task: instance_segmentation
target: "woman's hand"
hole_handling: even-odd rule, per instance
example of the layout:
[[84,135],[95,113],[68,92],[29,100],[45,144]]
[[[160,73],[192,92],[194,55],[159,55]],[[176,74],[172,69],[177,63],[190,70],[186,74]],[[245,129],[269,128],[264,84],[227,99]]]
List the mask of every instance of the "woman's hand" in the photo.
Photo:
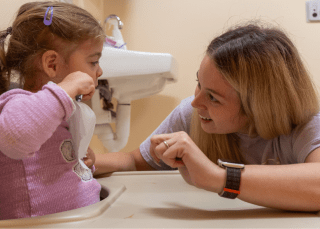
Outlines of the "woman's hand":
[[83,158],[83,160],[87,167],[91,169],[95,162],[95,155],[93,151],[89,146],[87,152],[86,157]]
[[[179,168],[180,173],[187,182],[199,188],[205,189],[210,191],[219,192],[222,190],[225,178],[225,170],[221,168],[209,160],[191,139],[187,133],[183,132],[175,132],[177,133],[156,135],[151,137],[150,153],[156,163],[159,163],[161,160],[172,168]],[[165,140],[169,147],[168,148],[164,142]]]

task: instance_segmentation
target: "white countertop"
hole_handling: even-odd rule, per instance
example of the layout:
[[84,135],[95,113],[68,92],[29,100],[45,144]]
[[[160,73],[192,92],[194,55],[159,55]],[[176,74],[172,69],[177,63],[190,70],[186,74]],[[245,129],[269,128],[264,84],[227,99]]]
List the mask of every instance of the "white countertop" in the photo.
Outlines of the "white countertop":
[[226,227],[231,228],[250,227],[257,228],[261,227],[268,228],[286,228],[293,227],[297,228],[320,227],[320,214],[309,213],[289,212],[266,208],[250,204],[237,199],[231,200],[220,197],[216,194],[196,188],[187,184],[177,171],[169,172],[158,171],[156,172],[121,172],[110,174],[105,177],[97,179],[102,186],[107,188],[109,192],[109,196],[101,202],[87,207],[65,212],[45,216],[26,219],[10,220],[0,221],[0,227],[37,227],[56,228],[60,227],[77,228],[133,228],[137,227],[148,228],[164,227],[177,228],[175,227],[184,228],[221,228]]

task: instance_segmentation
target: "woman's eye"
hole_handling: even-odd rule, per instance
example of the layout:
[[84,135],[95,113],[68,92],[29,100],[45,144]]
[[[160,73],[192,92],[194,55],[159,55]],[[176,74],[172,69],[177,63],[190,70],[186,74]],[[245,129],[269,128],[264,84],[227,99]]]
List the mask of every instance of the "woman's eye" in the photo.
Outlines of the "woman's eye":
[[201,87],[200,83],[198,79],[196,79],[198,88],[201,89]]
[[213,96],[209,93],[208,92],[208,97],[210,100],[210,101],[214,102],[218,102],[218,100]]
[[[211,102],[218,102],[218,101],[211,93],[207,92],[207,96]],[[196,79],[198,88],[201,90],[201,86],[198,78]]]

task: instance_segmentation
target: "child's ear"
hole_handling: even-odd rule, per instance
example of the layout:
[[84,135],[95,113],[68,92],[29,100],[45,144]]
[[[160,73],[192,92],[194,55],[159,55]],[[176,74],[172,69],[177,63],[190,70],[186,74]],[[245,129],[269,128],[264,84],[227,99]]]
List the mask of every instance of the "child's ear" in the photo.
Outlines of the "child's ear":
[[48,76],[50,78],[55,78],[57,75],[57,70],[58,66],[60,63],[60,56],[56,51],[52,50],[47,50],[42,56],[42,67],[44,71]]

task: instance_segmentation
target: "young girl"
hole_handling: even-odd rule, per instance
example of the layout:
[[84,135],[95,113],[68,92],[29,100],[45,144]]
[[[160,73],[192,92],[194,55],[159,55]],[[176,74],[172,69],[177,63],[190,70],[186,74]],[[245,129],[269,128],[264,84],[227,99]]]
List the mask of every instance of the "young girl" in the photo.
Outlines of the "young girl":
[[[251,203],[274,208],[297,211],[320,211],[320,122],[318,97],[313,84],[299,56],[297,49],[286,35],[278,29],[249,24],[231,29],[211,42],[197,74],[198,85],[195,90],[195,95],[184,100],[164,121],[146,141],[141,144],[140,148],[130,153],[112,153],[104,155],[96,155],[97,174],[114,170],[126,170],[167,169],[178,168],[181,174],[189,184],[217,193],[226,198],[238,198]],[[226,163],[225,159],[233,160],[233,164]]]
[[[78,160],[74,153],[72,138],[67,121],[74,111],[73,99],[79,94],[83,95],[83,100],[89,100],[92,96],[97,85],[97,78],[103,74],[99,64],[105,36],[101,27],[94,17],[84,10],[73,5],[59,2],[33,2],[22,5],[12,26],[0,33],[1,40],[0,59],[1,78],[0,85],[0,185],[0,219],[7,219],[31,217],[60,212],[90,205],[98,202],[101,186]],[[6,92],[13,72],[20,76],[20,82],[23,89],[13,89]],[[4,46],[7,40],[8,47],[6,52]]]

